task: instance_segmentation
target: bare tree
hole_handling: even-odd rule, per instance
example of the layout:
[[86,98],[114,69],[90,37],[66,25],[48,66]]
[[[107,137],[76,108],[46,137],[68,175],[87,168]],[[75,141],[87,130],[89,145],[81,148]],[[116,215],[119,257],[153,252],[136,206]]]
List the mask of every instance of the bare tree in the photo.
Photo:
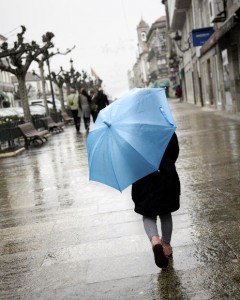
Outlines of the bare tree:
[[65,71],[62,69],[61,69],[65,84],[66,84],[67,91],[67,95],[71,94],[70,93],[70,89],[71,87],[77,89],[78,89],[78,85],[77,84],[79,79],[81,75],[79,72],[74,69],[73,65],[73,61],[74,60],[70,59],[70,65],[71,63],[70,71]]
[[[18,100],[21,100],[19,88],[19,86],[17,86],[15,91],[14,92],[14,98]],[[31,91],[32,87],[30,84],[28,87],[26,85],[26,91],[28,96],[29,96]]]
[[92,88],[96,88],[96,86],[97,82],[94,82],[90,75],[85,71],[83,69],[82,72],[80,76],[80,79],[77,84],[79,89],[82,88],[88,89]]
[[66,111],[64,103],[63,89],[63,85],[65,82],[64,78],[60,74],[60,73],[62,70],[62,69],[61,67],[61,71],[58,74],[54,73],[56,72],[51,72],[51,76],[53,81],[57,86],[59,91],[59,96],[61,103],[61,109],[63,112]]
[[[46,110],[46,114],[49,115],[49,110],[47,102],[46,89],[46,79],[50,81],[52,81],[58,86],[60,97],[61,103],[61,107],[62,111],[65,111],[63,93],[63,85],[64,81],[63,77],[58,74],[57,76],[54,72],[52,72],[46,77],[45,78],[44,71],[44,62],[47,62],[47,64],[50,71],[49,64],[49,59],[54,56],[59,54],[60,55],[66,55],[72,51],[74,48],[75,50],[75,45],[70,49],[68,49],[64,52],[60,52],[58,48],[56,52],[53,52],[49,53],[47,50],[41,57],[42,58],[35,58],[38,63],[40,72],[40,76],[37,75],[33,69],[33,75],[34,75],[38,76],[41,80],[44,100],[45,110]],[[61,66],[61,69],[59,73],[63,71]],[[56,107],[53,108],[56,109]]]
[[73,61],[74,60],[70,59],[70,65],[71,63],[70,71],[66,71],[62,70],[62,74],[66,85],[68,96],[70,93],[70,87],[77,89],[75,90],[79,90],[82,88],[87,88],[85,89],[93,88],[97,86],[97,82],[94,82],[90,75],[84,70],[83,70],[80,72],[76,71],[73,66]]
[[43,54],[50,48],[54,46],[51,40],[54,36],[54,33],[48,32],[42,36],[43,46],[38,45],[34,40],[30,43],[24,43],[24,34],[26,30],[25,26],[21,26],[22,30],[17,36],[17,40],[12,48],[9,48],[7,42],[3,43],[0,48],[0,70],[9,72],[15,75],[17,78],[19,86],[19,91],[23,109],[24,113],[24,117],[25,121],[31,121],[31,115],[28,100],[25,81],[27,72],[32,62],[37,60],[39,55]]
[[47,115],[49,115],[49,110],[47,102],[46,89],[46,84],[44,74],[44,60],[43,58],[38,60],[37,61],[39,65],[40,75],[40,77],[42,85],[42,89],[44,101],[45,110]]

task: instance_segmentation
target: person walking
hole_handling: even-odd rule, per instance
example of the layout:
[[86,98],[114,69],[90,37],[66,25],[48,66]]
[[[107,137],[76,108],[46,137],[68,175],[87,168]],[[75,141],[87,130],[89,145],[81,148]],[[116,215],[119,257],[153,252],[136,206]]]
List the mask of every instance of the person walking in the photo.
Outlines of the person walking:
[[76,93],[76,89],[72,88],[70,89],[70,93],[67,97],[67,106],[71,111],[74,122],[74,123],[77,133],[79,133],[80,129],[80,124],[81,120],[78,114],[78,94]]
[[81,88],[79,95],[79,113],[80,119],[82,116],[84,123],[85,129],[88,133],[90,126],[90,105],[91,99],[87,92],[84,88]]
[[180,85],[177,85],[175,92],[175,96],[180,99],[179,100],[181,103],[182,99],[182,89]]
[[95,93],[93,89],[90,89],[89,94],[91,98],[91,102],[90,106],[92,118],[94,123],[95,123],[97,116],[97,112],[96,97]]
[[[179,154],[179,147],[177,135],[174,133],[166,149],[159,167],[159,170],[139,180],[132,184],[132,199],[135,205],[135,212],[141,214],[143,217],[144,228],[151,243],[156,265],[160,268],[167,268],[169,261],[169,259],[172,255],[171,239],[173,226],[172,217],[171,213],[179,209],[180,205],[180,182],[178,174],[176,170],[175,163]],[[161,226],[161,238],[159,235],[157,225],[157,218],[159,215]]]
[[107,96],[103,93],[103,89],[100,87],[96,96],[95,101],[97,107],[96,116],[97,118],[98,113],[104,108],[109,105],[109,102]]

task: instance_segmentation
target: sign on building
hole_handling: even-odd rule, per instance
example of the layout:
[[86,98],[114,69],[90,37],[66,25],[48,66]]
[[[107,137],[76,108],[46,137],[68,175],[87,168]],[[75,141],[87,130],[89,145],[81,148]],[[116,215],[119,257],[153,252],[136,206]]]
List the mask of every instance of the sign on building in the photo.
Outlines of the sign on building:
[[192,32],[192,42],[194,47],[201,46],[205,43],[214,32],[214,31],[213,27],[204,27],[206,28],[193,29]]

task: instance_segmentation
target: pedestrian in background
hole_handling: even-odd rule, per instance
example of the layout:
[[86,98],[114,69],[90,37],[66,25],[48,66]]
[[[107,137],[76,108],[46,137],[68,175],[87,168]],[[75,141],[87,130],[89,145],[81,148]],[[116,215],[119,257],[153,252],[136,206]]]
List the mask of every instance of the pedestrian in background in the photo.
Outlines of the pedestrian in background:
[[93,121],[94,123],[97,117],[97,112],[96,97],[95,93],[93,89],[90,89],[89,94],[91,98],[91,103],[90,105],[91,113]]
[[97,108],[97,116],[99,112],[104,108],[109,105],[109,102],[107,97],[104,93],[102,88],[100,87],[96,96],[95,100]]
[[88,132],[90,127],[90,107],[91,99],[87,92],[84,88],[81,88],[79,95],[79,116],[83,118],[85,130]]
[[70,93],[67,97],[67,106],[71,111],[74,122],[74,123],[77,133],[79,133],[80,129],[80,124],[81,120],[78,114],[78,102],[79,104],[78,94],[76,93],[76,89],[72,88],[70,89]]
[[175,92],[175,96],[180,99],[180,103],[182,99],[181,100],[182,96],[182,89],[180,85],[177,85]]
[[[175,163],[178,157],[179,149],[177,135],[174,133],[166,149],[159,167],[159,170],[139,180],[132,185],[132,198],[135,204],[135,212],[143,215],[143,222],[146,233],[151,243],[154,255],[156,265],[160,268],[166,268],[168,265],[169,259],[172,255],[171,239],[173,226],[171,213],[179,209],[180,205],[180,183],[177,171],[176,170]],[[161,231],[162,235],[160,238],[159,235],[157,225],[157,216],[159,216],[161,224]]]

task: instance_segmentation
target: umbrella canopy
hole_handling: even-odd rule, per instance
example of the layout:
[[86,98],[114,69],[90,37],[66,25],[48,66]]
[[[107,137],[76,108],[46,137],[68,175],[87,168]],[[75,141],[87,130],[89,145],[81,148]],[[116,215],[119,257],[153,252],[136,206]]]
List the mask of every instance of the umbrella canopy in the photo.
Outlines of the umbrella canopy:
[[158,170],[162,157],[169,142],[176,128],[176,125],[170,111],[167,101],[164,88],[149,88],[143,89],[138,88],[130,91],[100,112],[96,121],[87,138],[87,143],[89,170],[89,176],[90,180],[101,182],[114,188],[121,191],[139,179],[153,172]]

